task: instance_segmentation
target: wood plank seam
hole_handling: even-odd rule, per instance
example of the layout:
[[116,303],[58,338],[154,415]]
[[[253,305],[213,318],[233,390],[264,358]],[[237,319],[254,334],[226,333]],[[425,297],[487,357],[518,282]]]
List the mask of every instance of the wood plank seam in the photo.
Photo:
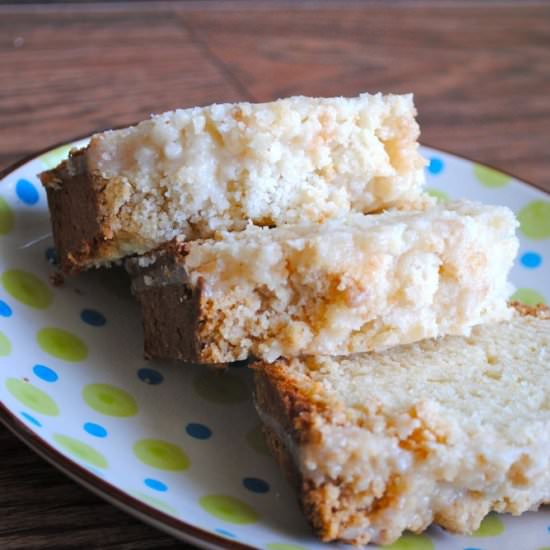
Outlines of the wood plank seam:
[[200,50],[203,54],[214,66],[237,90],[242,95],[242,99],[253,102],[256,101],[253,95],[249,90],[233,72],[226,63],[213,52],[206,41],[202,39],[192,26],[188,25],[184,17],[179,17],[179,19],[183,28],[189,36],[191,40]]

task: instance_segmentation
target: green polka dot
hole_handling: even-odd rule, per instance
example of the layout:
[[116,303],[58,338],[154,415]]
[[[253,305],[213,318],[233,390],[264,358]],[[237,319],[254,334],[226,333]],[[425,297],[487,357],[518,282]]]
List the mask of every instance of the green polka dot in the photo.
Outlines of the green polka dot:
[[208,495],[199,499],[199,504],[206,512],[219,519],[228,523],[239,524],[249,524],[258,521],[258,515],[252,507],[245,503],[233,497],[224,495]]
[[150,439],[143,439],[138,441],[134,445],[133,450],[138,459],[148,465],[162,470],[175,471],[182,471],[187,469],[190,465],[189,459],[182,449],[176,445],[162,440]]
[[434,545],[428,536],[409,533],[403,535],[396,541],[392,544],[383,547],[384,549],[393,550],[434,550]]
[[62,329],[51,327],[47,327],[40,330],[37,334],[37,340],[40,347],[47,353],[57,358],[70,362],[78,362],[84,360],[88,354],[88,350],[86,344],[79,338],[73,334]]
[[541,547],[536,550],[550,550],[550,546],[545,546],[547,547]]
[[13,213],[10,207],[4,198],[0,197],[0,235],[4,235],[10,232],[13,226],[14,218]]
[[271,543],[266,545],[267,550],[307,550],[303,547],[289,544],[283,543]]
[[486,166],[476,164],[474,167],[474,173],[478,181],[484,186],[490,188],[499,188],[505,186],[512,178],[506,174]]
[[521,209],[517,216],[520,223],[520,230],[528,237],[532,239],[544,239],[550,237],[550,201],[538,200],[531,202]]
[[89,384],[84,387],[82,393],[84,401],[93,409],[100,413],[108,416],[123,417],[128,417],[137,414],[138,408],[136,401],[130,394],[123,390],[114,386],[106,384]]
[[261,454],[269,456],[270,454],[263,431],[261,425],[258,425],[255,427],[246,434],[246,440],[249,446],[257,452]]
[[11,352],[11,344],[10,340],[6,337],[4,333],[0,331],[0,356],[6,356],[10,354]]
[[99,451],[77,439],[67,436],[59,434],[55,434],[53,437],[54,441],[64,450],[82,461],[98,468],[108,468],[108,463],[106,459]]
[[226,371],[219,371],[211,369],[205,369],[202,373],[198,374],[193,380],[193,384],[196,391],[201,397],[208,401],[219,404],[232,404],[244,401],[248,398],[248,392],[245,384],[241,378]]
[[59,413],[59,409],[55,401],[46,393],[31,384],[15,378],[8,378],[5,383],[7,390],[20,402],[30,409],[47,416],[57,416]]
[[439,202],[444,202],[450,200],[450,199],[449,195],[445,192],[434,188],[427,188],[426,190],[427,194],[431,196],[436,198]]
[[21,270],[15,269],[6,271],[3,273],[1,278],[3,286],[10,295],[19,301],[28,306],[39,309],[45,309],[52,303],[53,297],[53,293],[44,282],[31,273]]
[[471,535],[477,537],[490,537],[499,535],[504,532],[505,528],[503,522],[498,516],[491,514],[484,518],[481,523],[479,528]]
[[511,300],[514,300],[530,306],[534,306],[538,304],[546,304],[544,297],[538,292],[532,289],[526,288],[520,288],[511,296]]
[[166,513],[177,516],[178,514],[177,510],[173,507],[165,502],[161,500],[141,492],[130,492],[136,498]]
[[44,154],[40,158],[40,160],[47,170],[51,169],[57,166],[61,162],[67,158],[70,150],[73,146],[70,144],[66,145],[63,145],[52,150]]

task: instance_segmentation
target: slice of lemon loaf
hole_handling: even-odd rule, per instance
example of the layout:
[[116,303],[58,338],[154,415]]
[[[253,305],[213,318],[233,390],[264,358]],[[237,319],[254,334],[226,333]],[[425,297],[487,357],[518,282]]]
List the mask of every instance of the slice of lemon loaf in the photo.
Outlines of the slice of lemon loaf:
[[94,135],[86,149],[72,152],[69,159],[56,168],[40,175],[48,193],[55,242],[63,269],[69,271],[114,260],[130,254],[146,252],[177,236],[187,239],[210,238],[219,230],[243,230],[249,221],[262,226],[321,221],[353,212],[366,213],[391,208],[410,208],[431,200],[422,194],[424,160],[419,156],[417,139],[419,132],[412,95],[363,94],[354,98],[321,98],[293,97],[263,104],[237,103],[183,109],[158,115],[133,127]]
[[466,334],[474,324],[507,319],[511,313],[505,302],[511,290],[506,280],[518,247],[514,233],[517,222],[509,208],[459,201],[437,205],[424,211],[396,211],[373,215],[353,214],[343,220],[331,220],[323,224],[288,225],[276,228],[249,227],[243,232],[218,234],[217,239],[173,244],[147,256],[128,260],[127,267],[133,278],[133,290],[142,306],[146,353],[149,357],[178,359],[206,363],[230,362],[256,356],[268,361],[303,354],[337,355],[379,349],[446,334]]
[[382,353],[356,354],[344,358],[314,357],[255,364],[255,397],[270,447],[286,474],[297,485],[303,509],[315,530],[324,541],[340,540],[359,544],[393,542],[406,528],[419,533],[434,521],[452,532],[469,533],[476,529],[490,510],[519,514],[550,501],[550,309],[542,307],[532,309],[520,306],[511,321],[476,326],[469,337],[448,336],[393,348]]

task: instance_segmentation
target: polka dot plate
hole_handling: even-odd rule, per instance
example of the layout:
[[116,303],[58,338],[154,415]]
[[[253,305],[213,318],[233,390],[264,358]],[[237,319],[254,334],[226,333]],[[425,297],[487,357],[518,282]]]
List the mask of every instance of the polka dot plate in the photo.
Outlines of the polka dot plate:
[[[195,366],[145,361],[142,356],[142,334],[138,308],[130,296],[125,274],[118,269],[88,272],[57,286],[51,283],[55,267],[46,198],[35,174],[55,165],[68,153],[69,144],[44,153],[4,173],[0,192],[0,419],[33,449],[77,481],[127,511],[180,538],[204,547],[249,547],[273,550],[326,549],[313,537],[299,511],[294,494],[266,450],[252,400],[248,369],[236,366],[223,373]],[[547,194],[506,174],[434,149],[425,148],[429,191],[441,199],[464,197],[512,207],[520,220],[521,249],[511,276],[517,289],[515,297],[529,304],[550,300],[550,200]],[[435,526],[422,535],[407,534],[389,548],[396,550],[550,549],[550,514],[544,510],[517,518],[489,515],[473,536],[451,536]]]

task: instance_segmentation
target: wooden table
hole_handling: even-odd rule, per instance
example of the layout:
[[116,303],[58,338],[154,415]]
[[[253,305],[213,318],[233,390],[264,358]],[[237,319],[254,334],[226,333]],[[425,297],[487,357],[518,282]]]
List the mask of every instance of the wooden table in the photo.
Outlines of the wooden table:
[[[361,91],[415,92],[425,143],[494,165],[550,190],[550,4],[546,2],[445,2],[332,2],[194,2],[20,3],[16,6],[0,2],[0,169],[37,149],[100,129],[132,123],[154,112],[198,104],[244,99],[258,101],[294,94],[319,95],[354,95]],[[184,546],[99,500],[42,461],[5,430],[0,427],[0,549],[78,548],[180,548]]]

